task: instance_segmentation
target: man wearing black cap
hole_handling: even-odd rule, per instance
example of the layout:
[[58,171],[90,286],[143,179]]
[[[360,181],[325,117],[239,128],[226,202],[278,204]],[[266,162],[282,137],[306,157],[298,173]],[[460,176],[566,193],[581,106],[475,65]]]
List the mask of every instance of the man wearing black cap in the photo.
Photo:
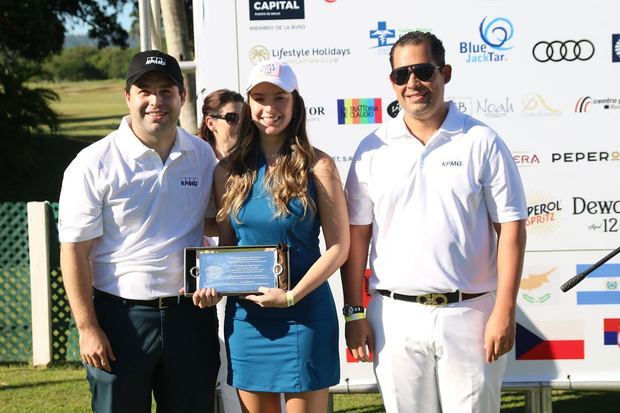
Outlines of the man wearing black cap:
[[185,247],[201,245],[207,206],[211,192],[212,173],[217,160],[207,143],[176,126],[186,96],[179,64],[173,57],[158,51],[145,51],[135,55],[129,64],[125,95],[130,114],[123,118],[118,130],[81,151],[65,171],[60,199],[59,226],[63,280],[79,333],[81,359],[86,367],[91,390],[93,410],[99,412],[151,412],[151,397],[155,398],[159,412],[212,412],[214,405],[214,386],[219,365],[217,324],[214,307],[200,309],[179,293],[183,280],[183,251]]

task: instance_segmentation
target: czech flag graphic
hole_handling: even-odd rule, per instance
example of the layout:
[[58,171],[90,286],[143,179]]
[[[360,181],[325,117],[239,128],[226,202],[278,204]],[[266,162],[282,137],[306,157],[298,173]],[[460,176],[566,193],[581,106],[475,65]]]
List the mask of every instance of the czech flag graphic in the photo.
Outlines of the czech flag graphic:
[[[541,333],[535,333],[533,328],[529,329],[518,322],[516,328],[516,343],[515,348],[516,356],[516,360],[548,360],[571,359],[584,359],[584,351],[583,326],[580,322],[563,322],[543,323],[537,323],[537,329]],[[577,339],[575,335],[581,335]]]
[[614,318],[616,319],[604,319],[604,345],[620,345],[619,339],[620,331],[620,319]]

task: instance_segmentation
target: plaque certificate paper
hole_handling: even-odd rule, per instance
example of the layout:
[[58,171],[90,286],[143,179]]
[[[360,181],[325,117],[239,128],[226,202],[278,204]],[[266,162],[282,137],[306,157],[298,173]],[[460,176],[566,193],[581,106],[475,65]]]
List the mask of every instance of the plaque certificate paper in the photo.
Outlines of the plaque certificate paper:
[[[195,259],[186,252],[186,262],[193,259],[194,266],[185,265],[191,278],[195,278],[195,282],[188,282],[186,274],[186,291],[189,293],[201,288],[212,288],[222,295],[236,295],[256,293],[260,287],[273,288],[288,288],[288,255],[286,249],[281,246],[256,246],[254,247],[209,247],[192,249]],[[192,288],[187,288],[189,284]]]

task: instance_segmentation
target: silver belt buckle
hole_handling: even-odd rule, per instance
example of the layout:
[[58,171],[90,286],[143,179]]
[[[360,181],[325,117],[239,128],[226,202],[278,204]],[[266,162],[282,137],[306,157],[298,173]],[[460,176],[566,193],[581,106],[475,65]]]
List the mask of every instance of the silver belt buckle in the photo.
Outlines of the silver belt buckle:
[[168,307],[168,306],[164,304],[164,303],[163,299],[167,297],[158,297],[158,309],[164,309]]

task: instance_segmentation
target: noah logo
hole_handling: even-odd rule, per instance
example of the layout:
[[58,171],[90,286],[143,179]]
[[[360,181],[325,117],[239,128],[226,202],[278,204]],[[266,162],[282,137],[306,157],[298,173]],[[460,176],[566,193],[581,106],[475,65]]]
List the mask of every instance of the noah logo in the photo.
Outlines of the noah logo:
[[160,57],[147,57],[145,65],[151,64],[155,64],[163,66],[166,66],[166,60]]
[[463,164],[464,163],[460,160],[446,160],[441,162],[441,166],[446,167],[461,167]]
[[199,183],[198,178],[194,177],[182,177],[181,180],[181,187],[198,187]]

